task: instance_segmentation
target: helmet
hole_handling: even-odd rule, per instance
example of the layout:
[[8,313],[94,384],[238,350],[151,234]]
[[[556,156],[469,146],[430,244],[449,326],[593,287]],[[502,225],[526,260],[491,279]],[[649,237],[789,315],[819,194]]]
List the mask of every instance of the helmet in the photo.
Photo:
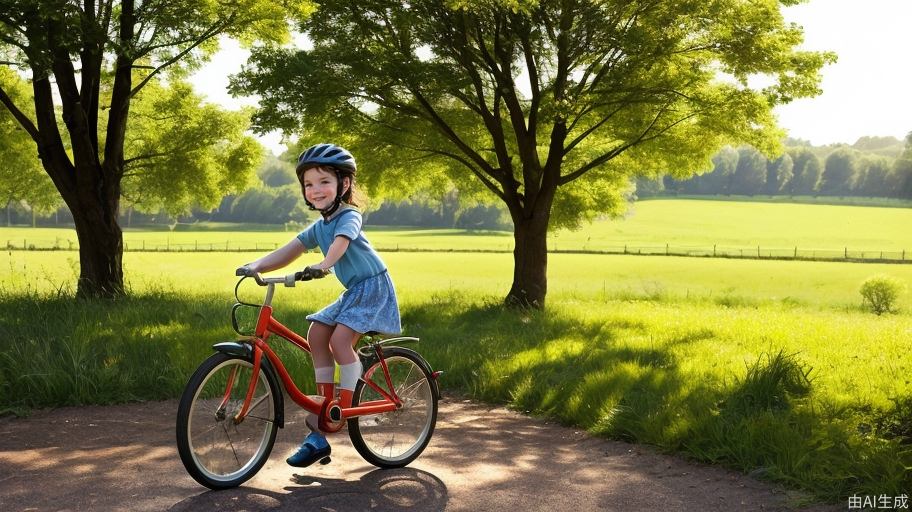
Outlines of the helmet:
[[298,172],[305,168],[320,165],[325,165],[334,167],[342,171],[346,171],[354,174],[356,171],[356,162],[352,154],[343,148],[334,144],[324,143],[320,143],[312,146],[303,152],[298,159],[296,170]]

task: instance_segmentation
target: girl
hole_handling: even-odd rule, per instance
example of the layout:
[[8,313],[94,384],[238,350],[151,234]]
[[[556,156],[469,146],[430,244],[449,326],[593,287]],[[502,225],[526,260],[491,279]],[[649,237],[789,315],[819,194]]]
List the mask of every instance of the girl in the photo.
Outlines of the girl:
[[[306,203],[313,210],[319,210],[322,216],[286,245],[243,267],[248,272],[265,272],[286,266],[306,251],[318,246],[325,258],[310,269],[327,272],[330,267],[346,289],[337,300],[318,312],[306,317],[311,323],[307,337],[310,343],[318,394],[331,401],[334,397],[334,359],[341,369],[339,399],[343,408],[351,405],[353,390],[363,370],[353,347],[363,333],[374,331],[397,335],[401,329],[397,298],[385,264],[371,246],[362,231],[362,217],[353,201],[356,160],[347,150],[333,144],[316,144],[299,155],[296,171]],[[306,422],[311,431],[297,451],[286,461],[292,466],[305,467],[331,454],[331,449],[325,437],[319,430],[316,416],[311,414]]]

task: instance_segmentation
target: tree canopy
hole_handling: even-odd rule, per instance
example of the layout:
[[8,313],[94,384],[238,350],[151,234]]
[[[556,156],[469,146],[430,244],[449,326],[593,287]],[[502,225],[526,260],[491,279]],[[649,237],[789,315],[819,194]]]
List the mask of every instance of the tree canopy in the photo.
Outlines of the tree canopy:
[[211,104],[205,104],[188,83],[173,81],[170,85],[150,84],[132,106],[131,126],[126,135],[123,195],[138,211],[153,213],[161,210],[173,215],[187,213],[193,205],[208,209],[216,207],[226,193],[237,193],[246,189],[265,151],[255,139],[243,134],[250,124],[250,113],[246,111],[230,112]]
[[[261,95],[261,107],[254,121],[263,130],[275,128],[329,137],[351,148],[365,170],[362,179],[376,191],[396,195],[417,187],[431,189],[453,183],[463,192],[485,190],[504,202],[512,217],[516,239],[514,284],[506,300],[512,303],[544,305],[546,256],[545,233],[549,226],[574,226],[598,213],[620,210],[632,174],[708,170],[712,154],[725,143],[745,142],[772,154],[781,137],[771,110],[775,105],[818,94],[819,69],[834,58],[831,54],[796,50],[803,37],[800,27],[784,23],[779,7],[793,2],[731,0],[674,2],[603,0],[370,1],[326,0],[299,27],[313,41],[313,49],[286,49],[267,46],[254,51],[248,68],[234,81],[234,91]],[[770,86],[752,89],[748,79],[758,75],[769,77]]]

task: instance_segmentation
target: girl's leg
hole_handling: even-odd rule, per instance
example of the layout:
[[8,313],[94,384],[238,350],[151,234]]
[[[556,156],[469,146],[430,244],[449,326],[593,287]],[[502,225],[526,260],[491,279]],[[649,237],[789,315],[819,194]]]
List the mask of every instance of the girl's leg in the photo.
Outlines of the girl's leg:
[[326,399],[330,400],[334,397],[333,393],[334,367],[333,358],[330,348],[330,340],[335,327],[318,322],[313,322],[309,329],[307,337],[311,347],[311,352],[315,374],[315,379],[317,386],[317,392]]
[[342,324],[337,324],[333,332],[329,342],[333,357],[340,366],[341,375],[340,382],[340,406],[346,408],[351,406],[353,391],[363,370],[362,365],[353,347],[358,340],[361,334]]
[[[311,351],[315,372],[315,378],[318,394],[322,396],[324,400],[332,400],[334,396],[333,382],[334,378],[334,368],[332,355],[330,351],[330,340],[334,327],[314,321],[310,327],[307,337],[311,347]],[[308,414],[305,422],[311,431],[297,451],[286,460],[288,464],[297,467],[307,467],[314,462],[330,455],[332,449],[318,427],[318,417],[314,414]]]

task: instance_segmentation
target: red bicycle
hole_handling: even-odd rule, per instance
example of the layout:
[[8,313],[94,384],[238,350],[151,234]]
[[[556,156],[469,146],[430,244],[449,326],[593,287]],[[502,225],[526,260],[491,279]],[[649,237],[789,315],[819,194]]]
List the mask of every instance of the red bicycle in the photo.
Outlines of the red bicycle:
[[[238,296],[238,289],[247,276],[242,277],[235,288],[236,302],[231,317],[234,330],[244,336],[238,326],[237,311],[242,306],[260,307],[254,332],[245,339],[214,344],[216,353],[203,362],[191,377],[182,395],[177,414],[177,445],[182,462],[189,473],[197,482],[212,489],[234,488],[256,474],[270,456],[279,427],[284,427],[284,391],[299,406],[319,417],[319,428],[325,432],[339,432],[347,422],[349,435],[356,450],[367,462],[382,468],[404,467],[418,457],[428,444],[435,428],[439,396],[438,377],[442,372],[433,370],[423,357],[413,350],[390,344],[419,341],[411,337],[380,338],[369,332],[362,337],[357,351],[365,370],[354,390],[351,407],[342,407],[336,397],[307,396],[299,390],[277,354],[268,344],[269,335],[275,334],[302,350],[310,352],[309,342],[273,318],[271,304],[276,284],[295,285],[296,281],[323,277],[306,270],[282,277],[265,278],[257,274],[250,276],[267,290],[262,304],[244,303]],[[320,462],[329,463],[328,457]]]

